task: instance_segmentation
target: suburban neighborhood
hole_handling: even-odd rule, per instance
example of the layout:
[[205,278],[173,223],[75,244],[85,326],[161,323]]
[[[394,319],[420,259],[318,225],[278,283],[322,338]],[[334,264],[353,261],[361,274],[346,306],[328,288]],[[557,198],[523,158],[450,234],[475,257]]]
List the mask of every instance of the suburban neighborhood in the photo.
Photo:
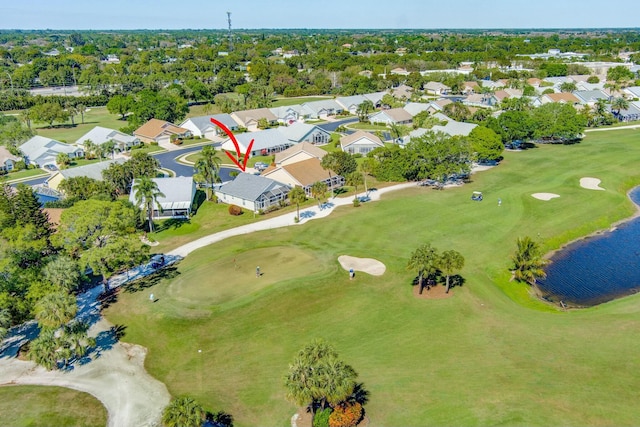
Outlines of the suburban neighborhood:
[[633,364],[637,348],[639,273],[637,235],[640,176],[640,32],[632,28],[546,29],[385,29],[235,28],[231,21],[241,12],[216,12],[226,25],[221,29],[0,29],[0,417],[2,425],[181,426],[254,426],[331,427],[467,425],[636,425],[639,376]]

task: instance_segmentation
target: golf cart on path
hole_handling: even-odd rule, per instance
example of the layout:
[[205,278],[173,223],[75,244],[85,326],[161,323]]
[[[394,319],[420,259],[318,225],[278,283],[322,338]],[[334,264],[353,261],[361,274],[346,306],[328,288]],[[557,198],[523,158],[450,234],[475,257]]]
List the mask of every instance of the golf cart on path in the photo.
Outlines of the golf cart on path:
[[483,199],[483,197],[482,192],[476,191],[475,190],[472,194],[471,199],[475,201],[482,201]]

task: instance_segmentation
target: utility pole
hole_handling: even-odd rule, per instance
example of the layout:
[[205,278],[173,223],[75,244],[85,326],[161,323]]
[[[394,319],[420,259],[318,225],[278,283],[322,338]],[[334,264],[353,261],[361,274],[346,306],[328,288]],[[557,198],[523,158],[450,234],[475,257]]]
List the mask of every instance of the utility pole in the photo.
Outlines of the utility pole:
[[227,16],[228,26],[228,41],[229,46],[228,48],[230,53],[233,49],[232,31],[231,22],[231,12],[226,12]]
[[12,96],[14,92],[14,90],[13,83],[11,74],[7,71],[4,72],[8,75],[10,81],[11,91]]

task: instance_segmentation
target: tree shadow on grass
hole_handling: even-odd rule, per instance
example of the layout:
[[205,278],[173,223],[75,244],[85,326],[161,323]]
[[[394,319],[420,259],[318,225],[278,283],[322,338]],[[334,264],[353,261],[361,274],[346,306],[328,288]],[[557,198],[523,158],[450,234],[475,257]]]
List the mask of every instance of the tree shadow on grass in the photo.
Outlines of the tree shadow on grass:
[[161,281],[167,279],[172,279],[178,276],[180,273],[176,266],[170,266],[159,270],[156,272],[150,275],[130,283],[126,284],[122,286],[124,292],[129,293],[135,293],[139,292],[156,285]]
[[190,224],[190,220],[181,218],[169,218],[161,223],[155,228],[155,232],[159,232],[171,229],[177,229],[186,224]]
[[122,325],[113,325],[110,329],[101,332],[95,337],[96,343],[95,347],[93,347],[81,358],[77,359],[76,363],[79,365],[83,365],[90,362],[92,360],[101,357],[102,353],[112,349],[114,345],[124,337],[126,329],[126,326]]

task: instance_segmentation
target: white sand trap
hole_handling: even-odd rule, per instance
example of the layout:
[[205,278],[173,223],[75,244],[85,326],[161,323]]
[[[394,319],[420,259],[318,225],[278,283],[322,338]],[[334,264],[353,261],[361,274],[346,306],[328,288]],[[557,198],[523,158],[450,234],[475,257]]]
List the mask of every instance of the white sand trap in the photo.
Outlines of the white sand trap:
[[593,190],[606,190],[598,185],[601,183],[601,180],[596,178],[588,177],[584,177],[580,179],[580,186],[586,189]]
[[383,274],[386,270],[386,266],[381,262],[377,260],[369,258],[360,258],[349,256],[343,255],[338,257],[338,260],[342,267],[347,271],[353,269],[356,271],[361,271],[372,275],[379,276]]
[[560,197],[561,196],[553,193],[535,193],[531,195],[533,197],[540,200],[547,201],[551,200],[551,199]]

